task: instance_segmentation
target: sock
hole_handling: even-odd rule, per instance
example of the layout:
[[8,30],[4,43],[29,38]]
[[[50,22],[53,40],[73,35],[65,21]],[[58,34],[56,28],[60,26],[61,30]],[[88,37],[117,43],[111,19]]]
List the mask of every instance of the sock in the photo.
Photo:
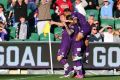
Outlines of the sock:
[[66,59],[62,59],[61,61],[60,59],[60,62],[63,66],[64,64],[64,72],[65,70],[64,75],[68,75],[71,70],[71,68],[67,62],[67,60]]
[[74,63],[74,66],[75,64],[74,68],[77,73],[77,75],[82,75],[83,74],[82,71],[82,65],[80,60],[76,61]]
[[60,62],[63,66],[64,65],[67,63],[66,59],[61,59]]

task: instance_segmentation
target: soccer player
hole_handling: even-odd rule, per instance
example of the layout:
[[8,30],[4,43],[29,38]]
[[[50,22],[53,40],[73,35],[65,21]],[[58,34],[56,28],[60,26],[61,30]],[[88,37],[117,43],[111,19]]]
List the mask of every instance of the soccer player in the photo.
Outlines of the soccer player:
[[[76,47],[74,50],[78,49],[77,50],[78,51],[74,52],[75,56],[73,57],[74,69],[77,73],[78,74],[74,77],[79,78],[83,78],[82,69],[82,64],[80,63],[83,63],[79,60],[80,58],[78,55],[80,54],[81,50],[80,50],[82,46],[83,41],[82,43],[83,38],[84,38],[89,34],[91,30],[89,25],[85,17],[86,16],[84,16],[81,14],[77,12],[75,12],[71,13],[70,10],[65,10],[64,12],[67,14],[69,14],[73,16],[77,17],[78,21],[77,23],[79,27],[80,25],[81,30],[80,28],[79,31],[77,35],[76,34],[75,43],[73,43],[77,46],[78,46],[78,48]],[[77,55],[75,54],[78,53]]]
[[82,31],[82,30],[78,23],[78,18],[74,16],[73,17],[73,21],[72,25],[68,26],[71,28],[72,28],[74,32],[71,36],[72,41],[71,46],[72,55],[73,61],[73,65],[74,71],[77,75],[76,74],[75,78],[83,78],[83,74],[82,71],[83,73],[82,68],[82,60],[81,62],[82,57],[80,57],[81,53],[81,49],[83,45],[82,46],[83,40],[82,39],[78,41],[76,41],[76,37],[78,34],[78,33]]
[[66,28],[65,27],[66,16],[65,15],[61,15],[60,18],[61,22],[57,22],[51,21],[51,24],[54,24],[59,26],[63,28],[62,37],[60,47],[57,54],[57,59],[63,66],[64,64],[64,68],[65,74],[64,72],[64,77],[68,77],[69,75],[68,76],[69,73],[72,69],[68,63],[67,60],[67,56],[70,48],[71,40],[71,39],[68,33]]
[[82,69],[82,63],[80,59],[82,58],[80,57],[79,56],[81,51],[82,43],[83,43],[82,40],[84,37],[85,36],[86,36],[90,29],[89,30],[88,24],[85,18],[82,14],[76,12],[74,13],[70,13],[72,12],[68,9],[65,9],[64,12],[64,16],[61,16],[60,19],[61,17],[63,22],[62,23],[52,22],[52,24],[56,24],[57,25],[66,27],[66,25],[64,23],[66,21],[66,17],[65,16],[70,15],[75,16],[77,18],[78,22],[76,20],[76,24],[69,26],[72,27],[73,25],[74,29],[73,27],[74,31],[74,35],[71,39],[71,36],[67,33],[67,29],[64,29],[65,33],[62,34],[62,40],[60,50],[58,51],[58,55],[57,59],[60,63],[64,65],[64,68],[65,72],[64,76],[67,77],[69,76],[69,72],[71,71],[71,68],[67,62],[66,57],[68,54],[68,52],[70,48],[71,45],[72,47],[73,59],[74,67],[74,71],[77,72],[77,75],[74,77],[79,78],[83,78]]

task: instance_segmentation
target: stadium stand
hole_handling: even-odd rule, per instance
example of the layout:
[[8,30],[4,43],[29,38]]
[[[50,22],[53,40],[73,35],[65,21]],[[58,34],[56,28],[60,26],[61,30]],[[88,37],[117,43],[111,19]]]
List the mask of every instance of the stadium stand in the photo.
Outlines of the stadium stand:
[[[49,34],[47,32],[46,34],[42,33],[41,35],[40,33],[40,41],[49,41]],[[51,41],[54,41],[54,34],[50,33],[50,37]]]
[[115,29],[120,29],[120,19],[115,19]]
[[88,17],[92,15],[93,16],[94,16],[96,21],[97,20],[99,19],[99,10],[91,9],[90,10],[86,10],[86,14],[87,12],[86,17],[88,20]]
[[51,16],[55,13],[53,9],[50,9],[50,12]]
[[[57,26],[54,30],[54,34],[58,34],[60,37],[62,34],[62,28],[58,27]],[[61,40],[56,38],[55,41],[59,41]]]
[[104,27],[108,25],[109,25],[113,26],[113,30],[114,28],[114,19],[105,19],[101,18],[100,22],[101,20],[101,26]]
[[8,27],[9,35],[9,40],[14,39],[15,39],[16,35],[16,28],[11,26],[12,27]]
[[38,41],[39,39],[39,35],[36,33],[32,33],[29,39],[27,40],[30,41]]
[[4,6],[5,10],[7,9],[7,1],[9,0],[0,0],[0,4],[1,2]]

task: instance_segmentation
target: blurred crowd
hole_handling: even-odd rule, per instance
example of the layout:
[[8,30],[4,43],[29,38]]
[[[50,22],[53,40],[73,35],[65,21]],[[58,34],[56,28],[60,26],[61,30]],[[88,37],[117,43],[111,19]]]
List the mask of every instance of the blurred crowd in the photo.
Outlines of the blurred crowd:
[[[118,21],[120,21],[120,0],[0,0],[0,41],[22,40],[20,41],[30,40],[33,36],[33,41],[35,39],[34,37],[37,35],[38,37],[37,41],[38,40],[40,41],[42,40],[41,37],[45,37],[47,35],[43,35],[43,30],[47,23],[51,21],[58,21],[59,23],[60,19],[59,18],[62,13],[63,15],[64,10],[67,8],[68,8],[73,12],[78,12],[84,16],[85,16],[91,28],[91,31],[89,41],[92,42],[120,42],[120,27],[119,22],[117,23],[118,27],[115,26],[115,20]],[[54,38],[53,41],[57,41],[57,37],[61,35],[59,29],[56,33],[55,30],[59,28],[54,25],[52,25],[50,29],[51,36],[52,34]],[[106,22],[105,26],[101,24],[105,23]],[[109,21],[107,25],[107,22],[109,20],[111,21]],[[110,24],[113,23],[113,25]],[[37,34],[35,35],[32,34]]]

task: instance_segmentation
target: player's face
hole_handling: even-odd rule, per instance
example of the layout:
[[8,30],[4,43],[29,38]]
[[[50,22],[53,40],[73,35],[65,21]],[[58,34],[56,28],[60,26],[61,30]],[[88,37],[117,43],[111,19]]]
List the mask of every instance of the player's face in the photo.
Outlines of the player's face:
[[60,18],[61,21],[65,21],[66,19],[67,18],[63,15],[61,15]]
[[66,16],[71,15],[71,12],[69,11],[65,11],[67,12],[64,12],[65,17]]

